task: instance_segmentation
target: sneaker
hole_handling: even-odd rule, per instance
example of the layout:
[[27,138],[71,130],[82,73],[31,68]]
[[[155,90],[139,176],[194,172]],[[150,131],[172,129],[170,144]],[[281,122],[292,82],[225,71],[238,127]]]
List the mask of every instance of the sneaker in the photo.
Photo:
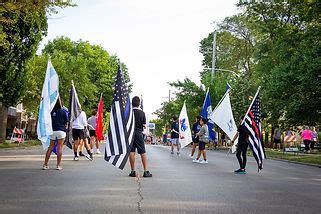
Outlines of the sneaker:
[[79,160],[78,156],[75,156],[74,159],[74,161],[79,161]]
[[152,174],[148,171],[144,171],[143,177],[152,177]]
[[193,163],[200,163],[200,160],[194,159],[193,158]]
[[237,169],[239,170],[235,170],[234,173],[239,174],[246,174],[246,173],[245,169]]
[[98,149],[97,148],[96,154],[101,154],[100,150]]
[[136,177],[136,172],[132,170],[129,175],[129,177]]
[[57,170],[61,170],[64,169],[60,166],[57,166],[56,169]]
[[174,153],[172,150],[171,152],[172,156]]
[[86,156],[81,152],[79,152],[79,156]]
[[46,165],[43,165],[42,170],[48,170],[50,168]]
[[204,164],[207,164],[209,162],[207,160],[203,160],[198,163]]
[[193,159],[193,155],[191,154],[188,155],[188,156]]
[[89,154],[85,155],[84,155],[88,160],[92,161],[93,159],[92,160],[91,155],[87,155]]

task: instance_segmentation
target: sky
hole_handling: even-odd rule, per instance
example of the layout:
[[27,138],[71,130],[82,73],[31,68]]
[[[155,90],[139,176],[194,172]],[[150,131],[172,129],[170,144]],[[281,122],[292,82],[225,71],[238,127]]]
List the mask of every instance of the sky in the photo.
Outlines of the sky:
[[39,46],[40,51],[48,41],[60,36],[66,36],[76,41],[81,39],[96,45],[100,45],[112,55],[116,54],[127,67],[133,87],[132,96],[142,96],[144,103],[144,110],[148,117],[155,117],[151,114],[161,107],[162,102],[167,101],[170,88],[168,82],[182,80],[186,77],[200,85],[200,78],[199,73],[202,69],[202,56],[199,52],[200,41],[213,31],[215,26],[213,22],[220,22],[226,17],[239,13],[236,6],[237,0],[110,0],[76,0],[77,7],[72,7],[61,9],[58,14],[51,16],[48,21],[48,34]]

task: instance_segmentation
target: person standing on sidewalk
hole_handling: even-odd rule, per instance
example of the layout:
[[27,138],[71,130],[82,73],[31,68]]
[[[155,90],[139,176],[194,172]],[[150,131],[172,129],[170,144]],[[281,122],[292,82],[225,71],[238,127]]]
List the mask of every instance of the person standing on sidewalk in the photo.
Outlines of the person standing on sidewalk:
[[[245,174],[246,172],[245,167],[246,169],[247,157],[247,150],[249,143],[249,136],[246,131],[242,125],[239,125],[237,131],[237,132],[231,142],[233,146],[233,144],[237,137],[239,137],[237,146],[236,155],[237,158],[239,163],[240,168],[234,171],[234,173],[241,174]],[[240,120],[240,123],[242,123],[244,116],[242,116]]]

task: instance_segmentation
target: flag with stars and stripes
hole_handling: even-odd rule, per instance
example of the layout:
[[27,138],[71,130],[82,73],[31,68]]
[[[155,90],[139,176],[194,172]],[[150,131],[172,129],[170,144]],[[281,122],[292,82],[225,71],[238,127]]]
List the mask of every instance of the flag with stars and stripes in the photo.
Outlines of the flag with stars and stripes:
[[253,100],[242,122],[242,125],[245,129],[249,136],[249,139],[250,147],[258,165],[258,169],[261,170],[263,166],[263,160],[265,159],[265,155],[264,148],[262,141],[261,142],[262,137],[260,115],[261,117],[260,110],[260,98],[259,93],[260,87],[259,87]]
[[124,81],[124,77],[121,69],[121,65],[119,65],[117,74],[116,78],[115,87],[111,108],[110,117],[107,140],[105,151],[105,160],[120,169],[123,169],[127,161],[132,143],[135,123],[132,106],[128,92],[128,89]]

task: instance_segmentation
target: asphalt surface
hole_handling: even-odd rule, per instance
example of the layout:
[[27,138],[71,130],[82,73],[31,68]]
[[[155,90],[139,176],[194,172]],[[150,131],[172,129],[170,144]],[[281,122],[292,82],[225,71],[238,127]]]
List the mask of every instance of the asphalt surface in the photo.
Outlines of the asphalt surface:
[[[321,213],[321,169],[316,167],[295,164],[272,160],[266,160],[262,171],[258,174],[255,159],[249,158],[246,175],[235,175],[233,172],[238,166],[235,156],[220,152],[208,151],[208,164],[195,164],[188,156],[190,148],[183,149],[180,156],[170,154],[169,148],[160,146],[147,146],[147,151],[152,178],[128,178],[129,165],[122,171],[105,162],[102,155],[96,155],[92,162],[84,158],[77,162],[73,161],[71,150],[65,149],[62,165],[64,170],[59,171],[55,170],[55,161],[54,157],[49,161],[50,170],[41,170],[44,158],[44,152],[41,147],[37,147],[16,150],[12,149],[0,150],[0,213],[124,213],[283,213]],[[137,164],[138,171],[142,174],[140,159]]]

